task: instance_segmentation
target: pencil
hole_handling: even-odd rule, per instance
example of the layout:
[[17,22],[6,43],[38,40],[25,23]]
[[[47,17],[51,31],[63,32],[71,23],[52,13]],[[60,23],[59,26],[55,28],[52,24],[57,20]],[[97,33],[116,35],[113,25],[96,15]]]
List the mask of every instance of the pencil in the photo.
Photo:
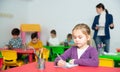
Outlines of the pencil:
[[61,59],[62,61],[62,59],[58,53],[57,56]]

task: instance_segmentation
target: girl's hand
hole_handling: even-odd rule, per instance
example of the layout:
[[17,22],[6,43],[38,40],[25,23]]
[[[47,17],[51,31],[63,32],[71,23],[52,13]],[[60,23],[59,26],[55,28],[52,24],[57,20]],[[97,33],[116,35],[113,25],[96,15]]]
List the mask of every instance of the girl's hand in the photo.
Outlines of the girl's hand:
[[69,62],[70,64],[74,64],[75,59],[71,59]]
[[62,66],[61,67],[66,65],[66,61],[62,60],[59,60],[57,64],[58,66]]
[[34,47],[30,46],[27,47],[30,49],[34,49]]

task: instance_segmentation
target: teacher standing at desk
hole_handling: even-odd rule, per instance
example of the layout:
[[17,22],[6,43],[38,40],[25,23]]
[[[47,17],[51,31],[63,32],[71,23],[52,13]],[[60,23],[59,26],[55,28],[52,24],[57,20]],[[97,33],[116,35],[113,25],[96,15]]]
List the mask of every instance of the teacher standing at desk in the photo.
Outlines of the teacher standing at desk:
[[92,27],[93,31],[94,29],[94,34],[93,38],[95,42],[97,49],[98,51],[98,45],[102,43],[105,45],[104,50],[105,52],[109,52],[110,40],[110,33],[109,28],[112,29],[114,28],[113,20],[113,16],[110,14],[108,12],[105,8],[103,4],[101,3],[99,3],[96,7],[96,11],[98,14],[99,15],[95,16]]

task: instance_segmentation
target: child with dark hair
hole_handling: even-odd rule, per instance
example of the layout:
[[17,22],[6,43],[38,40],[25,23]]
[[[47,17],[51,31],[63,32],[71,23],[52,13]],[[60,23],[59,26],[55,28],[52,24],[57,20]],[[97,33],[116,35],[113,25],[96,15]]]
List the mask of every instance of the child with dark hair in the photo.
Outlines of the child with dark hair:
[[[31,48],[36,50],[37,52],[38,50],[43,48],[43,44],[42,41],[40,41],[38,37],[38,33],[36,32],[35,32],[31,34],[31,40],[28,44],[28,48]],[[26,56],[24,60],[25,63],[28,63],[28,56]],[[35,54],[33,54],[33,60],[35,60]]]
[[11,44],[12,48],[22,48],[22,41],[20,37],[19,38],[20,32],[21,31],[17,28],[14,28],[11,32],[11,33],[13,37],[5,47],[6,48],[8,48]]
[[51,30],[51,32],[49,33],[56,35],[56,31],[55,30]]
[[42,48],[43,46],[42,40],[41,42],[38,37],[37,32],[33,33],[31,35],[31,40],[28,44],[28,47],[30,48],[39,49],[37,48]]
[[58,38],[57,39],[57,34],[55,30],[53,30],[55,29],[51,30],[50,35],[51,33],[51,36],[48,41],[48,44],[52,46],[55,46],[60,44]]
[[68,46],[73,46],[74,44],[74,42],[72,38],[72,34],[70,32],[67,36],[67,40],[66,38],[65,41],[60,44],[64,44],[66,47],[66,43]]

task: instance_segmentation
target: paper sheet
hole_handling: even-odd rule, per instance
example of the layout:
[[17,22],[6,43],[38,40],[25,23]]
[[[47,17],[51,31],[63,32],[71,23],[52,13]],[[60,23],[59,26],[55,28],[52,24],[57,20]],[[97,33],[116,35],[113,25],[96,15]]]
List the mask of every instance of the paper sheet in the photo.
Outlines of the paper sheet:
[[69,68],[74,67],[79,65],[76,64],[71,64],[67,62],[65,66],[65,67]]
[[[71,64],[67,62],[66,61],[66,65],[60,68],[69,68],[74,67],[79,65],[76,64]],[[61,67],[59,66],[54,66],[57,67]]]

